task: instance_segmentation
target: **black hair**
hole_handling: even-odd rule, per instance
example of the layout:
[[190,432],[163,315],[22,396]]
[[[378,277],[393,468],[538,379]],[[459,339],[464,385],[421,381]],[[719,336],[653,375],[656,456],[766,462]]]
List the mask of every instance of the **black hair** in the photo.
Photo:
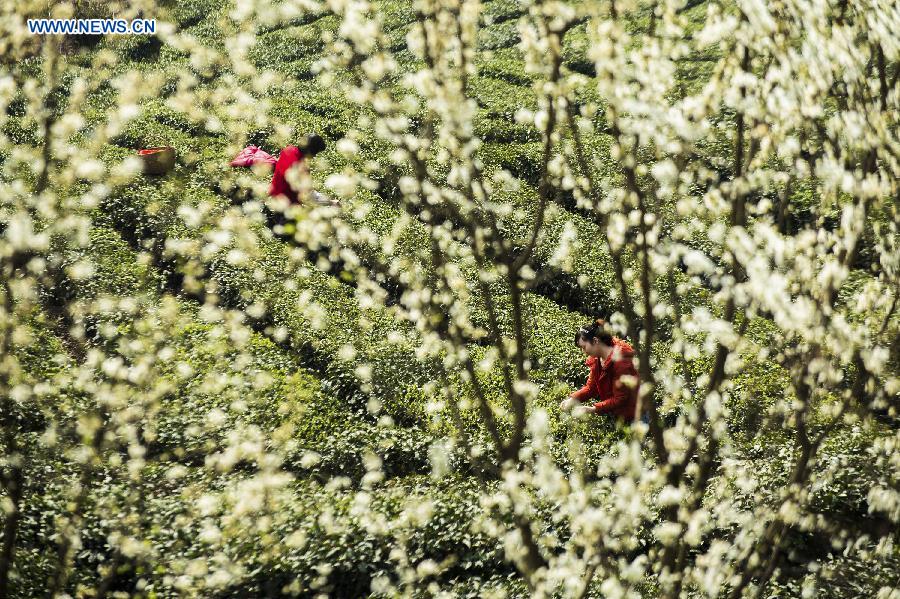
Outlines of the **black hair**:
[[595,340],[598,340],[605,345],[612,347],[614,343],[612,334],[608,331],[606,323],[603,319],[598,319],[580,328],[575,335],[574,343],[577,346],[581,340],[590,343]]
[[326,149],[326,144],[323,138],[316,134],[312,134],[307,136],[301,149],[306,156],[312,157]]

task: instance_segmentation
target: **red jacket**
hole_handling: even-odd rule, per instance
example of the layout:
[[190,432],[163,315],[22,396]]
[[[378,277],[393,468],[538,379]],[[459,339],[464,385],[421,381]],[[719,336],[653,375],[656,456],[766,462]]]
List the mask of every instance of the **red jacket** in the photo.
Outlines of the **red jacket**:
[[[614,338],[614,350],[607,359],[602,361],[598,358],[592,356],[587,358],[585,363],[590,369],[587,382],[584,387],[571,395],[580,402],[590,399],[599,399],[594,405],[598,413],[607,413],[629,421],[634,419],[637,402],[637,382],[638,375],[633,362],[634,350],[628,343],[618,338]],[[634,377],[633,387],[626,385],[620,378],[627,375]]]
[[291,187],[286,178],[287,171],[295,164],[298,163],[305,158],[302,152],[297,146],[287,146],[282,150],[276,163],[270,188],[269,195],[274,196],[283,195],[287,197],[291,203],[299,203],[297,192]]

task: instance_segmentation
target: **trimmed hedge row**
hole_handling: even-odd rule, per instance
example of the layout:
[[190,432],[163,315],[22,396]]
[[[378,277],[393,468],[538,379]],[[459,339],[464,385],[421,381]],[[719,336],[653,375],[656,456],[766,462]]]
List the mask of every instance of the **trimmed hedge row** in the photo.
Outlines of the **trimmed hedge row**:
[[536,80],[538,76],[526,72],[524,68],[524,61],[521,51],[516,46],[489,51],[479,52],[475,60],[480,75],[502,80],[513,85],[522,86],[529,86]]
[[510,118],[500,118],[490,110],[480,109],[474,123],[474,133],[485,143],[526,143],[540,141],[540,134],[532,127],[516,123]]
[[162,5],[170,5],[170,14],[174,21],[183,28],[188,28],[196,25],[211,15],[216,15],[221,13],[229,3],[229,0],[175,0]]
[[400,28],[405,29],[416,20],[415,12],[411,3],[377,0],[374,4],[381,18],[382,26],[385,30],[397,29]]
[[304,58],[317,58],[321,55],[324,45],[321,36],[322,31],[336,32],[340,24],[339,20],[334,14],[320,18],[309,24],[281,28],[259,35],[249,57],[259,68],[268,68],[278,70],[282,64]]
[[511,83],[501,78],[493,78],[483,74],[471,80],[471,93],[477,101],[480,107],[484,108],[487,113],[503,119],[510,124],[514,124],[513,117],[516,111],[523,108],[533,110],[537,108],[537,99],[530,85],[520,85]]
[[493,0],[484,4],[482,15],[486,20],[491,20],[493,24],[497,24],[514,19],[523,15],[527,12],[519,0]]
[[596,69],[593,61],[587,55],[587,50],[589,47],[590,43],[586,30],[587,25],[583,23],[571,28],[565,35],[563,42],[562,56],[563,60],[562,64],[573,71],[591,77],[596,76]]
[[[552,201],[547,207],[541,237],[535,249],[534,261],[536,270],[543,280],[539,291],[561,304],[585,314],[591,315],[601,312],[613,312],[618,306],[618,286],[611,264],[611,260],[605,245],[605,231],[601,231],[598,226],[579,215],[571,213]],[[504,234],[511,238],[525,239],[537,215],[536,211],[540,201],[536,189],[523,181],[516,192],[498,192],[498,200],[508,202],[527,215],[524,219],[510,222]],[[496,151],[496,146],[484,147],[483,155],[487,164],[505,168],[510,166],[505,157],[514,150]],[[555,264],[554,257],[562,239],[573,233],[575,238],[570,244],[570,253],[562,262]]]
[[[301,81],[287,90],[273,90],[268,97],[271,107],[269,114],[275,121],[293,125],[295,131],[298,136],[310,133],[317,133],[327,140],[338,140],[355,124],[356,119],[352,107],[330,96],[319,88],[314,81]],[[267,140],[274,153],[280,149]]]
[[480,29],[478,33],[478,48],[480,51],[489,50],[495,50],[514,46],[519,43],[520,39],[518,29],[518,24],[515,19],[511,19],[488,26]]

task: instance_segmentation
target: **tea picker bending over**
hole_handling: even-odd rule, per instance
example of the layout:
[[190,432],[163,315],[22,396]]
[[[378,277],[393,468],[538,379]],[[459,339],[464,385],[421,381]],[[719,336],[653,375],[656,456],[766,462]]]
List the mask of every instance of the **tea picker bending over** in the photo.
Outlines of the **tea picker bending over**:
[[[623,340],[613,336],[607,329],[605,321],[599,319],[579,329],[575,336],[575,343],[587,356],[585,363],[589,368],[589,376],[586,384],[560,403],[560,410],[565,411],[573,410],[575,415],[590,414],[608,414],[625,421],[634,421],[637,403],[638,375],[633,362],[634,352],[630,344]],[[593,404],[584,405],[588,400],[596,400]]]
[[[281,150],[275,166],[270,188],[269,195],[274,197],[285,196],[291,204],[303,203],[300,196],[301,189],[296,185],[291,185],[291,181],[309,181],[309,171],[308,160],[325,149],[325,141],[318,135],[313,134],[307,137],[300,146],[290,145]],[[310,190],[309,200],[319,205],[337,205],[337,202],[329,199],[315,190]],[[295,180],[295,172],[300,176]]]

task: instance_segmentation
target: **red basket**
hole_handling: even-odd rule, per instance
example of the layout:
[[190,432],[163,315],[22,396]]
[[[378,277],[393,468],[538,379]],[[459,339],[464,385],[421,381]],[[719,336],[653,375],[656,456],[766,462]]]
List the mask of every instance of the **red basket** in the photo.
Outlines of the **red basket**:
[[175,149],[170,146],[163,146],[139,150],[138,154],[143,164],[143,171],[147,174],[159,175],[164,174],[172,170],[175,164]]

